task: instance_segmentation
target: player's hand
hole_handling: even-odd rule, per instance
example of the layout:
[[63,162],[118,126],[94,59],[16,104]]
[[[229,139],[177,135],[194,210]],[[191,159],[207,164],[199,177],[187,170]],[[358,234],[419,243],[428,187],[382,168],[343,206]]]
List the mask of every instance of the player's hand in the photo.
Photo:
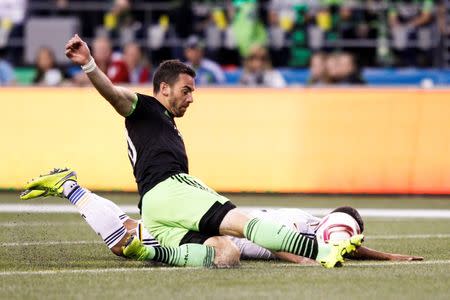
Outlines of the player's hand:
[[65,55],[74,63],[80,65],[84,65],[88,63],[90,59],[91,56],[90,51],[86,43],[76,34],[68,41],[68,42],[65,47]]
[[420,256],[403,255],[399,254],[392,254],[390,258],[391,261],[422,261],[424,258]]

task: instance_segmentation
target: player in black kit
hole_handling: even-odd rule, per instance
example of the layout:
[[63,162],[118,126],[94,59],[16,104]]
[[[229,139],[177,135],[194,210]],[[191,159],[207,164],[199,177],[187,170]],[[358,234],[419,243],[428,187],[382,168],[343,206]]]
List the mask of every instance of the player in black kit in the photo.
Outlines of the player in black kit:
[[[153,81],[153,97],[135,93],[125,88],[114,86],[105,74],[96,65],[86,44],[76,35],[66,44],[66,55],[75,63],[80,65],[98,92],[124,117],[128,135],[128,150],[141,199],[141,212],[144,225],[162,245],[174,247],[188,243],[203,244],[206,250],[213,246],[214,251],[204,251],[194,255],[205,255],[207,261],[214,261],[216,265],[233,265],[238,263],[239,252],[224,235],[243,237],[267,249],[277,252],[287,252],[318,260],[325,268],[331,268],[342,263],[344,254],[353,252],[362,243],[363,235],[356,235],[335,245],[318,243],[316,239],[296,232],[286,227],[263,219],[253,218],[239,210],[226,198],[220,195],[196,178],[188,174],[188,161],[182,137],[176,126],[174,118],[183,116],[193,100],[195,72],[188,66],[176,60],[165,61],[156,70]],[[147,259],[146,249],[135,237],[124,250],[123,254],[140,259]]]

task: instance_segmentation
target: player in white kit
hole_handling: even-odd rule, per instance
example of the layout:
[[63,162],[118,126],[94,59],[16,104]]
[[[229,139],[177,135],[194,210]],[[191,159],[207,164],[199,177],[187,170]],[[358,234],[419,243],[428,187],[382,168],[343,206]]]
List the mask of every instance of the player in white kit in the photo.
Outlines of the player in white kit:
[[[130,236],[137,236],[144,245],[154,247],[159,247],[158,241],[148,232],[140,221],[130,218],[123,210],[110,200],[91,194],[91,210],[81,209],[80,214],[96,233],[102,237],[106,244],[115,255],[123,256],[122,250]],[[249,212],[250,216],[266,219],[283,225],[305,235],[315,236],[319,226],[330,214],[323,218],[319,218],[312,215],[303,210],[296,208],[282,208],[280,209],[256,209]],[[310,259],[285,252],[272,253],[272,252],[255,244],[244,238],[229,237],[234,244],[238,247],[241,254],[241,259],[268,260],[279,259],[296,263],[306,263],[313,264],[318,263],[314,260]],[[395,260],[409,261],[414,260],[422,260],[422,257],[381,252],[361,246],[351,258],[356,259]],[[356,229],[349,235],[362,233],[364,229],[364,224],[360,215],[356,210],[350,207],[339,207],[331,213],[339,212],[349,214],[356,225]]]

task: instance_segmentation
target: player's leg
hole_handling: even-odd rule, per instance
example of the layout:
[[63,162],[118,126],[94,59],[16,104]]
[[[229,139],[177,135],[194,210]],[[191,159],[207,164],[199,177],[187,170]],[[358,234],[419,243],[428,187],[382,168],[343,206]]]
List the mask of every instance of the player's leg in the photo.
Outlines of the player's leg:
[[[191,243],[203,244],[208,237],[219,236],[219,226],[224,216],[235,207],[227,198],[219,195],[195,178],[186,174],[179,174],[170,177],[157,185],[143,196],[142,203],[142,220],[145,226],[163,246],[168,246],[175,247],[182,244]],[[174,228],[179,228],[179,230],[171,230]]]
[[181,266],[200,267],[198,266],[209,267],[226,268],[238,266],[240,262],[240,253],[238,248],[231,241],[227,236],[217,236],[215,237],[210,237],[202,244],[190,243],[181,245],[177,247],[147,247],[136,237],[129,239],[123,248],[123,252],[126,257],[132,258],[137,260],[146,261],[150,260],[157,261],[177,266]]
[[[266,220],[251,218],[237,209],[228,199],[219,195],[205,185],[198,179],[186,174],[178,174],[162,182],[144,195],[142,216],[145,225],[163,245],[174,246],[184,243],[192,242],[189,238],[190,232],[198,232],[206,236],[229,235],[240,237],[244,237],[261,246],[275,252],[280,251],[315,259],[328,268],[338,265],[343,261],[343,254],[354,251],[362,242],[363,236],[356,236],[337,245],[323,244],[318,244],[316,239],[298,233],[284,226],[278,225]],[[163,229],[169,227],[179,227],[189,229],[188,235],[181,237],[178,233]]]
[[[55,169],[49,173],[33,180],[25,186],[28,189],[21,194],[21,200],[27,200],[39,197],[54,196],[66,198],[77,207],[80,213],[93,230],[100,235],[111,250],[116,255],[123,256],[123,247],[136,235],[141,237],[146,246],[146,249],[153,255],[148,255],[148,260],[166,263],[179,266],[189,265],[190,266],[211,266],[214,258],[214,248],[201,245],[184,245],[183,247],[175,248],[160,247],[156,240],[145,230],[142,230],[140,223],[130,218],[115,204],[111,201],[97,195],[78,185],[75,172],[65,169]],[[198,258],[204,257],[203,261]]]
[[219,226],[223,216],[234,207],[227,199],[221,196],[193,177],[186,174],[180,174],[173,176],[162,182],[144,195],[142,203],[142,219],[145,226],[163,246],[172,247],[184,246],[186,244],[199,244],[203,247],[213,246],[215,251],[212,259],[217,267],[232,266],[239,264],[239,255],[237,247],[227,239],[222,237],[212,238],[219,235]]
[[204,245],[214,247],[215,251],[214,265],[220,268],[226,268],[235,267],[240,265],[240,257],[241,255],[238,247],[226,236],[217,236],[211,237],[205,241]]
[[[138,239],[142,241],[140,244],[137,238],[129,241],[123,251],[125,256],[139,260],[156,260],[173,265],[180,266],[204,266],[208,267],[213,266],[220,268],[224,268],[233,267],[239,265],[240,252],[234,243],[226,236],[218,236],[212,237],[200,234],[189,243],[184,243],[176,247],[167,246],[160,249],[144,248],[147,243],[145,237],[147,232],[145,227],[141,229],[143,233],[143,238]],[[165,229],[174,235],[185,236],[189,230],[177,227],[166,227]]]
[[354,252],[361,244],[363,239],[363,235],[357,235],[348,240],[343,241],[336,245],[318,243],[316,239],[307,235],[303,235],[290,229],[283,225],[274,223],[264,219],[252,218],[238,209],[233,209],[224,217],[220,227],[220,234],[246,238],[254,243],[272,251],[279,252],[287,252],[319,261],[324,267],[331,268],[343,262],[343,254]]
[[27,190],[21,194],[21,200],[27,200],[42,196],[56,196],[65,198],[76,207],[81,215],[93,230],[100,235],[105,243],[112,252],[117,255],[122,255],[121,250],[120,243],[124,243],[127,237],[127,230],[123,222],[130,222],[128,216],[116,205],[110,201],[97,195],[78,185],[75,171],[65,169],[56,169],[47,174],[32,180],[27,186]]
[[226,268],[238,266],[240,263],[241,252],[237,245],[232,240],[230,236],[212,236],[208,233],[203,233],[196,231],[188,230],[190,231],[185,230],[182,235],[182,238],[180,242],[181,245],[188,243],[202,244],[208,246],[214,247],[215,251],[214,266],[221,268]]
[[123,252],[126,257],[142,261],[155,261],[175,266],[186,267],[210,267],[214,266],[215,249],[212,247],[196,244],[187,244],[176,247],[152,247],[143,245],[136,236],[132,236],[126,243],[126,244],[123,248]]

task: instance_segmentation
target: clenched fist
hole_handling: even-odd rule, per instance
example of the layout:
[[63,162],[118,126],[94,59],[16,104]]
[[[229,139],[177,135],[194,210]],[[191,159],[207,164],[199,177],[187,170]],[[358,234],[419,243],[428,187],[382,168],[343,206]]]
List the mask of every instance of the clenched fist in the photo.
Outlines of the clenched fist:
[[88,63],[90,59],[91,56],[90,51],[86,43],[76,34],[68,41],[68,42],[65,47],[65,55],[74,63],[80,65],[84,65]]

